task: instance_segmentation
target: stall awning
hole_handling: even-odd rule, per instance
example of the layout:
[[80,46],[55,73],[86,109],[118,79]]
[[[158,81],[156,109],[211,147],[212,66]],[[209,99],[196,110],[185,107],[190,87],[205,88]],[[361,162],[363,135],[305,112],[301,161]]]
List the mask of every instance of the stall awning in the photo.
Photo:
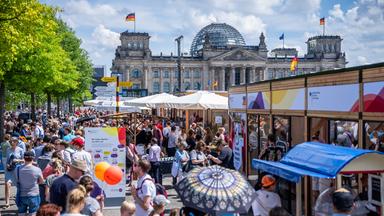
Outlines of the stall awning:
[[302,144],[297,145],[288,152],[279,162],[275,162],[253,159],[252,164],[253,168],[265,171],[283,178],[290,181],[298,182],[302,176],[309,176],[323,178],[334,178],[339,173],[354,173],[361,172],[365,173],[380,172],[384,172],[384,154],[376,151],[349,148],[318,143],[319,142],[307,142]]

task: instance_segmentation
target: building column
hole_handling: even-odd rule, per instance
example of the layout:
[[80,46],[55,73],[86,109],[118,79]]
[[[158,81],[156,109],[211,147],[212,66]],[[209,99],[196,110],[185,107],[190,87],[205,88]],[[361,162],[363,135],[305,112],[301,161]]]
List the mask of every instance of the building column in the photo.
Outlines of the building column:
[[245,84],[246,82],[246,68],[245,67],[241,67],[240,72],[240,84]]
[[159,68],[159,93],[162,93],[163,79],[163,68]]
[[231,67],[231,72],[232,72],[231,76],[232,74],[231,78],[232,78],[230,82],[232,86],[235,86],[235,78],[236,72],[235,67]]
[[252,77],[250,81],[250,82],[254,83],[252,82],[257,82],[258,80],[257,81],[256,67],[251,67],[250,74],[252,74],[251,77]]
[[151,68],[149,67],[144,67],[144,76],[145,74],[144,87],[142,88],[147,89],[149,89],[149,84],[153,82],[150,81]]
[[260,72],[260,80],[262,81],[266,80],[267,75],[267,71],[268,72],[266,68],[261,68],[259,74]]
[[[213,85],[215,78],[215,67],[212,67],[208,70],[210,70],[209,79],[210,85],[208,86],[208,90],[214,90]],[[207,83],[208,85],[208,82]]]
[[219,76],[220,78],[218,90],[223,91],[225,90],[225,67],[222,67],[221,70],[221,72]]

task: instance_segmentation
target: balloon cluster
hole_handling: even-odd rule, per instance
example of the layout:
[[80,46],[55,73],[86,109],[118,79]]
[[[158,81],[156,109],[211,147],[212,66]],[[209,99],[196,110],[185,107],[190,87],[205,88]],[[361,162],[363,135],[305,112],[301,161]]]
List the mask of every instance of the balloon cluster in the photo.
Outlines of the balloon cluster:
[[95,165],[95,175],[99,180],[104,181],[108,184],[111,185],[115,185],[119,183],[122,180],[123,174],[122,170],[117,166],[112,166],[107,162],[101,162]]

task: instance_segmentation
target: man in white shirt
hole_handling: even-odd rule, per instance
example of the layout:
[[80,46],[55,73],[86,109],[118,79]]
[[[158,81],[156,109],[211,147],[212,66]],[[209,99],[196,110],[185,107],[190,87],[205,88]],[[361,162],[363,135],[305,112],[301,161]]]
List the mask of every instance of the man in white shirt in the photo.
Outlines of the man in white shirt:
[[86,173],[88,174],[92,174],[93,172],[93,162],[91,154],[89,152],[85,151],[84,147],[85,143],[83,139],[76,137],[78,138],[74,138],[71,143],[74,147],[76,151],[73,155],[72,158],[74,160],[82,160],[86,161],[87,169]]
[[152,203],[153,200],[156,195],[156,187],[152,179],[149,174],[147,174],[151,167],[150,162],[146,160],[141,160],[141,158],[138,162],[133,165],[134,172],[138,175],[139,178],[137,183],[137,187],[131,186],[131,193],[135,201],[136,207],[136,215],[143,216],[148,216],[151,212],[153,210]]
[[281,207],[281,200],[278,194],[274,192],[276,184],[276,181],[274,177],[270,175],[265,175],[262,179],[262,189],[258,190],[256,193],[257,195],[255,199],[252,204],[253,214],[255,216],[268,216],[271,209],[275,207]]
[[156,138],[152,138],[151,142],[151,146],[149,150],[148,160],[150,161],[151,167],[150,172],[149,172],[151,176],[155,181],[155,183],[159,183],[162,184],[162,176],[160,170],[160,158],[162,154],[160,146],[158,145],[158,141]]

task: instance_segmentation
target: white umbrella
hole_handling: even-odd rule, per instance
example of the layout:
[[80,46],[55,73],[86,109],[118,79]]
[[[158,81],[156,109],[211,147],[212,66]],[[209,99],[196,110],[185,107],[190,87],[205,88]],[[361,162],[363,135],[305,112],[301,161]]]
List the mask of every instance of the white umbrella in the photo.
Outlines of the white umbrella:
[[82,103],[86,106],[94,106],[100,104],[104,103],[103,102],[103,100],[93,99],[95,100],[91,100],[85,101]]
[[205,91],[198,91],[198,92],[188,95],[183,96],[170,100],[162,105],[167,108],[174,108],[196,110],[196,109],[200,110],[215,109],[228,109],[228,98],[211,92]]
[[145,97],[138,98],[124,102],[124,105],[135,106],[144,106],[152,108],[155,108],[161,104],[165,103],[170,100],[177,98],[176,96],[166,93],[160,93],[162,94],[158,94]]

